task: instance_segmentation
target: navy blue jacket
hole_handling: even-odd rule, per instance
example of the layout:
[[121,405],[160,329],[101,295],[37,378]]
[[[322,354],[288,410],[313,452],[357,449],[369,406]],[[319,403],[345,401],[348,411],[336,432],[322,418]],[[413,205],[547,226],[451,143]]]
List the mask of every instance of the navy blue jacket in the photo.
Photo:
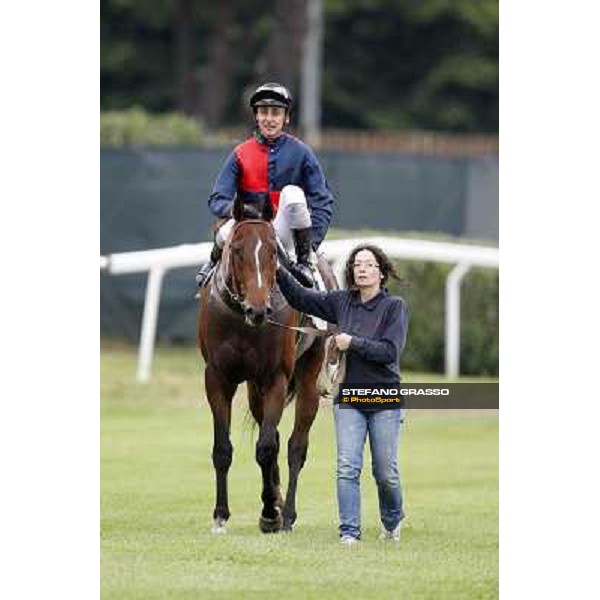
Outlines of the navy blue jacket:
[[382,290],[378,295],[363,303],[358,290],[342,290],[330,292],[318,292],[304,288],[281,266],[277,271],[277,282],[288,303],[297,310],[314,315],[332,323],[337,324],[341,332],[351,335],[352,339],[346,358],[346,375],[342,385],[357,384],[373,384],[377,387],[390,384],[399,385],[400,379],[399,358],[405,344],[408,322],[408,314],[406,304],[402,298],[390,295],[386,290]]
[[284,133],[271,142],[267,142],[261,135],[255,135],[236,147],[226,160],[218,176],[208,203],[211,212],[218,217],[228,217],[236,194],[240,195],[246,203],[262,203],[265,199],[269,198],[276,213],[278,208],[280,192],[285,185],[296,185],[305,192],[312,222],[312,242],[314,247],[318,246],[325,236],[331,220],[334,198],[315,155],[309,147],[298,139],[286,133]]

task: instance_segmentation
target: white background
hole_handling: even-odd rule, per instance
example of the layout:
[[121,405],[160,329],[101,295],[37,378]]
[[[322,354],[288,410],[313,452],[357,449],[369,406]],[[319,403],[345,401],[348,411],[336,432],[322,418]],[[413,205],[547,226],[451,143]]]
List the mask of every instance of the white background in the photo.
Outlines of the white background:
[[[598,313],[600,301],[599,193],[598,62],[597,21],[592,2],[501,2],[500,91],[501,408],[500,415],[501,598],[598,597],[598,449],[600,387],[595,377],[600,368]],[[99,5],[73,1],[60,3],[11,3],[2,9],[0,42],[2,165],[1,174],[3,283],[1,297],[2,382],[0,432],[2,474],[0,541],[3,551],[0,595],[5,598],[99,598],[99,62]]]

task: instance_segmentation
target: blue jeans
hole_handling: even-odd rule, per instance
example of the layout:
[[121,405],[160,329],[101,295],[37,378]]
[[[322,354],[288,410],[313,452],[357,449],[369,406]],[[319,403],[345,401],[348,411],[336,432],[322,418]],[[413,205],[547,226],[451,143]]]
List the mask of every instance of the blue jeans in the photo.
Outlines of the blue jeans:
[[334,414],[337,444],[337,488],[340,522],[339,530],[341,536],[348,535],[359,538],[361,534],[360,513],[360,478],[363,462],[363,455],[366,436],[368,431],[372,458],[372,473],[377,485],[381,523],[389,531],[395,529],[404,516],[402,495],[398,469],[398,451],[402,411],[398,409],[387,409],[368,412],[353,408],[344,408],[334,405]]

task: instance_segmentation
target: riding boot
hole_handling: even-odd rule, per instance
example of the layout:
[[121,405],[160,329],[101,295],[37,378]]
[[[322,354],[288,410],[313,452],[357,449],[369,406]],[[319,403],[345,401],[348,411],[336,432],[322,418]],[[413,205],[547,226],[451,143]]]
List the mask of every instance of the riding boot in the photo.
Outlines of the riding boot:
[[209,262],[205,263],[198,271],[196,276],[196,280],[198,288],[201,288],[205,283],[208,276],[213,269],[221,258],[222,250],[215,241],[211,251],[210,258]]
[[309,288],[314,287],[314,277],[310,263],[311,243],[311,227],[301,229],[296,229],[292,230],[296,253],[297,261],[292,270],[293,274],[302,285]]

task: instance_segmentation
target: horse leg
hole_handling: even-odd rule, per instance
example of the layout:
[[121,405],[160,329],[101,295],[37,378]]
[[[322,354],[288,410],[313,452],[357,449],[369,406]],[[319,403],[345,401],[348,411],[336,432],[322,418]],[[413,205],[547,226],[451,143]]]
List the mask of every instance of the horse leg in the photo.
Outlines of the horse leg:
[[231,402],[238,385],[227,382],[220,378],[215,370],[211,365],[207,365],[205,373],[206,390],[213,417],[214,432],[212,457],[216,478],[216,502],[213,514],[213,533],[225,533],[225,525],[230,516],[228,501],[227,476],[232,462],[233,448],[230,440]]
[[[275,504],[279,511],[283,510],[284,503],[283,498],[281,493],[280,476],[280,471],[278,461],[276,461],[273,466],[272,473],[272,482],[276,492],[276,499]],[[279,437],[279,433],[277,430],[277,447],[280,448]]]
[[[261,401],[261,397],[257,385],[249,381],[247,384],[249,407],[254,419],[256,423],[261,423],[263,420],[263,409]],[[277,500],[276,501],[276,505],[281,510],[283,507],[283,499],[280,486],[280,472],[277,460],[273,465],[271,474],[272,484],[275,487]],[[277,446],[279,449],[279,432],[277,432]]]
[[263,487],[261,496],[263,507],[259,521],[260,530],[264,533],[270,533],[280,531],[282,524],[280,505],[281,499],[278,482],[279,476],[279,471],[277,463],[279,448],[279,435],[277,428],[283,411],[287,382],[286,376],[282,374],[276,377],[269,389],[265,391],[262,406],[262,420],[260,424],[259,436],[256,446],[256,460],[262,471]]
[[309,432],[318,410],[319,404],[319,396],[316,384],[322,358],[322,350],[310,350],[308,355],[303,356],[297,372],[298,380],[298,394],[296,401],[294,427],[288,442],[288,457],[289,479],[283,512],[283,531],[291,531],[297,517],[295,501],[299,474],[304,465],[307,455],[309,439]]

